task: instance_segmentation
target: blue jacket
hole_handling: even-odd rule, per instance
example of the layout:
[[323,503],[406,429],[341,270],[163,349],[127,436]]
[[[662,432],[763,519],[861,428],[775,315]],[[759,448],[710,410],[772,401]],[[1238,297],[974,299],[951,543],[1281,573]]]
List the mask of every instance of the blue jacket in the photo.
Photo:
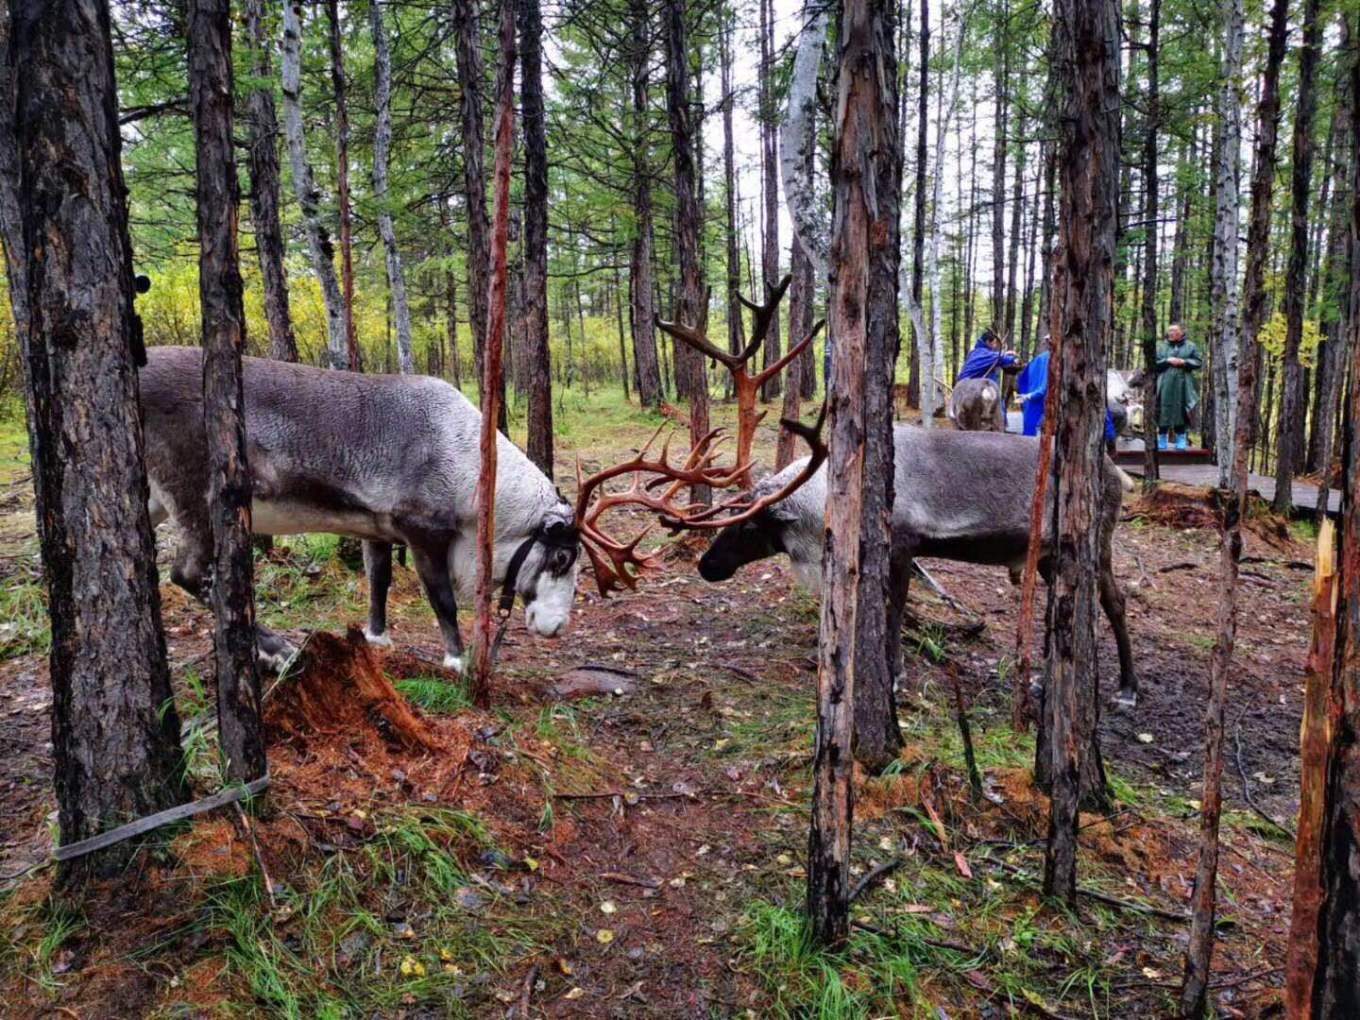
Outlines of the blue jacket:
[[[1032,359],[1018,375],[1016,383],[1018,394],[1022,402],[1023,416],[1023,434],[1027,436],[1038,436],[1042,428],[1048,384],[1050,352],[1045,351]],[[1116,436],[1113,414],[1107,409],[1105,424],[1105,441],[1113,441]]]
[[975,378],[988,378],[995,382],[999,382],[1002,369],[1016,366],[1019,362],[1015,355],[992,350],[980,337],[974,348],[970,351],[956,380]]

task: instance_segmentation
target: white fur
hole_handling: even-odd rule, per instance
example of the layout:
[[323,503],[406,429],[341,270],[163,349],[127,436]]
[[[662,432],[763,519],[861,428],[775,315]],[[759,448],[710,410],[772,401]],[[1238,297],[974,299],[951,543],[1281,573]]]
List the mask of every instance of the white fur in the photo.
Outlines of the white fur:
[[443,659],[443,668],[462,674],[464,670],[465,660],[465,656],[446,653]]
[[574,602],[579,564],[579,558],[569,571],[561,577],[555,577],[545,571],[538,576],[535,599],[525,609],[526,625],[531,632],[544,637],[557,637],[567,625]]
[[365,627],[363,631],[365,638],[369,644],[380,647],[389,648],[393,647],[393,641],[387,633],[375,634]]

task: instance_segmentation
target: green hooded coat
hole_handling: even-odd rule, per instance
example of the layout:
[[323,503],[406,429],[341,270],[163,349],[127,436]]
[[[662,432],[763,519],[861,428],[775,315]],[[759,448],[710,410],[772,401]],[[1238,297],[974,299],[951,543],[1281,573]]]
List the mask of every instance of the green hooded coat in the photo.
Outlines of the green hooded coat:
[[[1160,431],[1185,432],[1189,426],[1191,413],[1198,404],[1197,384],[1194,373],[1201,367],[1200,355],[1192,342],[1183,337],[1178,343],[1167,341],[1159,344],[1157,354],[1158,427]],[[1185,365],[1180,367],[1167,364],[1170,358],[1184,359]]]

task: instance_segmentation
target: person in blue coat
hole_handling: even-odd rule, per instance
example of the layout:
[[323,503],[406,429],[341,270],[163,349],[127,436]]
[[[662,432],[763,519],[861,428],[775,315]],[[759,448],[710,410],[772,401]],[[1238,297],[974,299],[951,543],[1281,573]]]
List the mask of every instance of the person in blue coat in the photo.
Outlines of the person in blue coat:
[[[1022,404],[1023,422],[1023,436],[1039,436],[1043,424],[1052,347],[1051,338],[1045,337],[1041,342],[1044,346],[1043,351],[1030,361],[1018,374],[1016,382],[1018,398]],[[1116,436],[1113,414],[1107,409],[1104,438],[1107,444],[1113,444]]]
[[984,378],[1000,383],[1002,370],[1018,367],[1019,360],[1014,351],[1002,351],[1000,338],[991,330],[987,328],[976,341],[975,346],[969,353],[955,381],[973,378]]

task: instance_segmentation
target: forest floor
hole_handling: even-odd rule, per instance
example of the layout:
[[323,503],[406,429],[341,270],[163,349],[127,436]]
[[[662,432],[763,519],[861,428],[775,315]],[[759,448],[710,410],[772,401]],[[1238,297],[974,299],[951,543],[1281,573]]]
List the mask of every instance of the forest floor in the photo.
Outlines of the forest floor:
[[[1034,738],[1010,728],[1016,594],[1002,570],[931,561],[933,575],[969,612],[955,611],[915,584],[901,700],[906,750],[885,776],[857,779],[855,873],[899,865],[854,903],[855,933],[845,953],[826,957],[807,948],[802,920],[815,699],[817,606],[780,559],[751,565],[725,586],[705,585],[681,551],[633,592],[602,601],[585,575],[569,634],[553,642],[527,636],[518,611],[502,652],[491,712],[472,711],[460,681],[440,670],[437,631],[412,571],[398,568],[392,596],[393,652],[328,637],[364,620],[363,578],[335,559],[333,539],[292,540],[258,561],[260,617],[309,644],[303,676],[268,683],[272,788],[255,822],[220,811],[168,832],[120,878],[75,907],[52,895],[50,867],[10,878],[47,857],[53,836],[46,640],[20,425],[0,431],[0,1014],[5,1016],[564,1017],[1148,1017],[1169,1015],[1180,975],[1197,834],[1203,715],[1216,603],[1216,536],[1170,502],[1141,517],[1130,500],[1116,538],[1115,571],[1125,589],[1143,696],[1133,712],[1103,708],[1100,740],[1116,803],[1112,815],[1083,817],[1079,907],[1071,912],[1040,897],[1046,801],[1030,782]],[[1292,827],[1297,804],[1297,737],[1308,632],[1309,536],[1265,525],[1248,537],[1238,649],[1231,681],[1215,1001],[1219,1017],[1279,1015],[1292,877],[1292,842],[1266,816]],[[199,796],[216,790],[208,612],[166,584],[161,593],[191,777]],[[559,408],[559,466],[619,458],[655,424],[603,394]],[[954,678],[967,705],[985,796],[971,800],[954,706]],[[385,677],[420,716],[411,724],[382,696],[345,710],[346,685]],[[1101,620],[1105,692],[1115,687],[1114,643]],[[594,685],[592,697],[570,697],[565,688]]]

